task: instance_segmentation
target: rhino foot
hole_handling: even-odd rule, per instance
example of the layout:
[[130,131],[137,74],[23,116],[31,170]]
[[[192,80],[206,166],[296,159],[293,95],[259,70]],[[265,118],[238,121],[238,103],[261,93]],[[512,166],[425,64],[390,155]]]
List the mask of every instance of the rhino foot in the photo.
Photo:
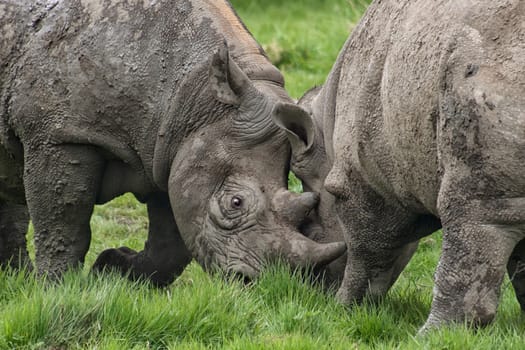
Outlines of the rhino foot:
[[122,247],[118,248],[107,249],[100,253],[92,267],[93,272],[101,272],[107,270],[114,270],[122,273],[123,275],[128,273],[132,266],[132,259],[137,253],[136,251],[127,247]]
[[139,280],[148,282],[157,287],[163,287],[172,283],[178,273],[173,267],[157,264],[146,255],[145,251],[138,252],[127,247],[115,248],[105,250],[98,256],[92,267],[92,271],[96,273],[107,271],[113,271],[117,272],[133,281]]

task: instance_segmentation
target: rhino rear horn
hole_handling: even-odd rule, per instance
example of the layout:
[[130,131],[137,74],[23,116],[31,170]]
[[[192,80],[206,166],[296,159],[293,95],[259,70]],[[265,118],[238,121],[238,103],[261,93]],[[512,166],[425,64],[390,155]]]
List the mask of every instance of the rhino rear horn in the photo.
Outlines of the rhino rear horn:
[[249,78],[231,58],[226,41],[223,44],[219,46],[218,50],[213,56],[209,71],[210,81],[210,87],[212,92],[216,99],[226,104],[237,106],[241,105],[242,96],[251,90],[254,90],[255,88]]
[[296,227],[305,221],[311,210],[315,208],[318,205],[320,198],[319,194],[314,192],[294,193],[286,190],[282,190],[275,195],[272,204],[275,211],[279,213],[280,218]]

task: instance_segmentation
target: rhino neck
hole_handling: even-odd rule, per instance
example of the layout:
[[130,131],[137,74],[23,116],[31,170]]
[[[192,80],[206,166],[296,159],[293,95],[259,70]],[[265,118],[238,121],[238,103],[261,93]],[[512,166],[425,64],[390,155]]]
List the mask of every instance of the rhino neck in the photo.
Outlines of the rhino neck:
[[[164,113],[160,125],[154,153],[153,176],[155,183],[160,187],[166,189],[169,169],[180,145],[187,136],[208,125],[215,123],[229,113],[232,106],[227,106],[215,100],[208,88],[208,82],[210,62],[202,56],[209,58],[226,40],[230,56],[263,94],[273,100],[292,102],[284,88],[284,78],[277,68],[270,63],[263,50],[243,24],[229,3],[223,0],[194,0],[180,2],[177,11],[186,15],[190,27],[195,29],[198,35],[203,35],[203,43],[194,43],[193,50],[199,51],[199,45],[205,46],[205,52],[200,52],[198,61],[188,55],[185,64],[191,68],[184,77],[180,77],[175,89],[171,91],[170,106]],[[267,135],[276,132],[267,122],[257,133]],[[250,141],[257,142],[253,136]],[[182,32],[182,36],[188,35]]]
[[270,81],[282,86],[284,85],[284,80],[281,73],[270,63],[262,47],[258,44],[249,31],[242,22],[228,1],[222,0],[195,0],[191,2],[193,6],[192,15],[194,22],[207,21],[212,29],[221,37],[227,41],[229,50],[231,56],[248,76],[253,80],[261,80]]

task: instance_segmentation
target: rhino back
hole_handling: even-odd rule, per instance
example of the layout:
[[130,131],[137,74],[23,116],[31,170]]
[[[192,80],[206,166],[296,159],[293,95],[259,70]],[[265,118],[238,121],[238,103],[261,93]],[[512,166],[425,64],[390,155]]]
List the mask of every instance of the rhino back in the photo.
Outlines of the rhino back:
[[[465,25],[455,39],[455,45],[447,61],[440,107],[440,118],[438,126],[438,147],[441,151],[440,160],[443,167],[444,176],[454,171],[459,177],[460,186],[476,198],[519,197],[525,196],[525,173],[522,165],[525,161],[525,77],[525,4],[521,1],[484,2],[477,4],[462,18]],[[478,6],[484,6],[484,11]]]
[[[162,119],[170,117],[168,112],[175,95],[191,72],[204,63],[224,40],[228,41],[232,56],[239,59],[239,65],[256,78],[280,76],[262,53],[261,48],[243,26],[226,1],[181,0],[177,1],[59,0],[52,2],[53,6],[44,7],[44,13],[35,24],[29,25],[35,2],[24,2],[20,7],[27,33],[5,81],[2,102],[3,118],[18,137],[27,142],[68,142],[93,144],[102,148],[111,157],[115,157],[150,172],[157,132]],[[183,119],[190,116],[172,116]]]
[[[514,63],[514,68],[494,67],[500,59],[494,58],[510,50],[524,50],[518,39],[524,33],[516,33],[515,28],[523,28],[508,22],[510,18],[523,18],[523,5],[516,1],[464,1],[460,2],[445,0],[431,2],[422,1],[376,1],[370,6],[364,19],[349,38],[333,71],[341,71],[335,101],[335,124],[333,128],[334,168],[352,169],[385,198],[395,198],[414,210],[436,214],[436,202],[443,170],[443,132],[440,128],[445,120],[443,103],[450,90],[463,91],[462,99],[476,103],[475,95],[484,93],[475,91],[474,82],[482,82],[486,97],[497,84],[489,82],[488,76],[501,74],[511,79],[519,79],[520,65]],[[523,143],[514,138],[503,137],[501,149],[523,149]],[[492,131],[496,125],[484,117],[490,124],[478,129],[486,141],[499,137]],[[486,144],[479,144],[472,147],[486,151],[491,147]],[[512,125],[516,126],[516,116],[506,120]],[[523,81],[513,84],[523,92]],[[501,32],[499,43],[495,44],[496,31]],[[471,78],[469,69],[476,71],[477,77]],[[455,81],[455,86],[447,85],[451,78]],[[518,97],[513,103],[523,106]],[[523,52],[514,57],[524,57]]]

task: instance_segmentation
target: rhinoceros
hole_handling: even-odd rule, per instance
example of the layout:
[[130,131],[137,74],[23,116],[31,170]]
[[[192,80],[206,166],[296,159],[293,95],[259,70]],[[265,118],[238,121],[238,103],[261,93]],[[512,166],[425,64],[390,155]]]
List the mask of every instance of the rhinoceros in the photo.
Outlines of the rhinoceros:
[[147,205],[149,221],[148,238],[143,251],[137,252],[125,247],[103,251],[95,263],[95,270],[113,267],[161,285],[169,284],[194,257],[205,269],[215,268],[252,278],[258,274],[266,260],[282,258],[297,266],[328,263],[346,251],[345,242],[319,244],[302,235],[297,229],[319,199],[315,193],[293,194],[287,191],[286,183],[290,150],[284,133],[271,121],[274,113],[296,112],[298,108],[284,90],[284,79],[244,26],[228,2],[213,0],[134,0],[120,1],[86,0],[58,1],[1,0],[0,5],[0,84],[1,92],[0,125],[0,229],[0,263],[28,261],[24,236],[29,216],[34,224],[37,268],[41,272],[60,277],[67,268],[81,265],[90,244],[90,218],[95,204],[106,202],[129,191]]
[[[375,0],[345,44],[323,87],[310,92],[303,98],[303,104],[315,117],[303,112],[277,115],[276,123],[287,131],[292,145],[294,171],[304,173],[312,188],[324,189],[334,196],[324,205],[333,207],[348,245],[347,262],[342,283],[337,293],[337,298],[345,304],[385,295],[415,251],[419,239],[443,227],[443,247],[435,278],[431,311],[421,332],[448,323],[467,322],[473,325],[485,325],[495,317],[505,271],[509,274],[521,308],[525,309],[525,79],[525,5],[524,1],[502,0],[457,1],[453,0]],[[308,173],[316,163],[316,172]],[[325,217],[326,222],[334,222],[333,218]],[[329,215],[329,209],[320,214]]]

